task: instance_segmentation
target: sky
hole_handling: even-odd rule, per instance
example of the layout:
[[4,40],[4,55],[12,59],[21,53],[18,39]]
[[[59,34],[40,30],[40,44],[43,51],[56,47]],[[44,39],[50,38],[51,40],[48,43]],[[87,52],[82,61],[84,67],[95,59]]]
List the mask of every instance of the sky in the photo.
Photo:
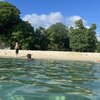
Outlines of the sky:
[[69,27],[76,25],[73,23],[77,20],[82,19],[85,26],[85,27],[89,28],[93,23],[97,25],[97,30],[96,28],[97,36],[97,37],[100,41],[100,0],[0,0],[1,1],[5,1],[10,3],[16,6],[20,11],[21,12],[20,16],[24,21],[28,21],[32,26],[36,28],[37,27],[41,26],[45,28],[48,28],[49,26],[58,22],[60,22],[64,24]]

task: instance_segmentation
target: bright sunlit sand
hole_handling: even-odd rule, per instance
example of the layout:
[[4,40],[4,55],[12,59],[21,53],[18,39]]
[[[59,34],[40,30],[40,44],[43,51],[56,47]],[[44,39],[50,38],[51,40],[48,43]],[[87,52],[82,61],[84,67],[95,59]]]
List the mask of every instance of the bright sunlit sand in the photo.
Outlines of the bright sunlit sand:
[[25,55],[30,54],[31,54],[32,58],[35,59],[45,59],[50,60],[48,59],[53,60],[69,60],[84,61],[98,61],[99,63],[100,59],[100,53],[91,53],[83,52],[85,53],[81,52],[70,52],[64,51],[66,52],[58,51],[38,51],[24,50],[19,50],[19,52],[18,56],[16,56],[15,51],[16,50],[2,50],[1,48],[0,53],[0,57],[4,57],[9,58],[7,57],[12,58],[20,58],[25,59],[28,57]]

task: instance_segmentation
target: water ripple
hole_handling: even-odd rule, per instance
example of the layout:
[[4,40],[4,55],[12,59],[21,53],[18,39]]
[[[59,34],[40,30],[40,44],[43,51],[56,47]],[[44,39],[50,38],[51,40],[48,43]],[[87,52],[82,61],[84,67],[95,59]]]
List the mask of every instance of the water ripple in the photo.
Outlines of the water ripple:
[[[39,60],[35,60],[31,62],[27,61],[28,60],[16,59],[8,59],[0,58],[0,98],[1,96],[0,100],[19,100],[13,98],[23,98],[20,100],[27,100],[24,98],[30,97],[30,100],[32,100],[36,98],[39,98],[36,100],[40,100],[39,97],[34,96],[32,95],[42,94],[42,96],[41,97],[45,98],[42,100],[68,100],[67,98],[71,98],[69,100],[97,100],[97,98],[100,98],[99,93],[100,95],[100,64],[91,62],[85,62],[65,61],[57,61]],[[45,95],[44,97],[43,95],[44,93]],[[6,93],[6,97],[5,95]],[[52,97],[51,95],[52,93]],[[80,96],[81,94],[81,98]]]

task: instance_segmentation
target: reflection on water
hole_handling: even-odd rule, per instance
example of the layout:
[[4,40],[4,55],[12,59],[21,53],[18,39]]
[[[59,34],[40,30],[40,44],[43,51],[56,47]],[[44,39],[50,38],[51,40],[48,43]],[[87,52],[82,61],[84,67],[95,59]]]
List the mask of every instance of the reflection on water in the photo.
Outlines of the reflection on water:
[[35,60],[31,62],[30,62],[26,60],[18,59],[8,59],[0,58],[0,100],[99,100],[100,98],[100,64],[98,63],[88,62],[84,62],[66,61],[57,61],[39,60]]

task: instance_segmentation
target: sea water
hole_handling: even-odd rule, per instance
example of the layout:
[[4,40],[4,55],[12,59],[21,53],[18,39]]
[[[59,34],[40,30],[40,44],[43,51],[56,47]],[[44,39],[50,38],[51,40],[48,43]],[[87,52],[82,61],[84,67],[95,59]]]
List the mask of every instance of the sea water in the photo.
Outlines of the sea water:
[[16,59],[0,58],[0,100],[100,100],[100,63],[91,62],[73,61],[64,61],[42,60],[36,60],[30,61],[22,59]]

